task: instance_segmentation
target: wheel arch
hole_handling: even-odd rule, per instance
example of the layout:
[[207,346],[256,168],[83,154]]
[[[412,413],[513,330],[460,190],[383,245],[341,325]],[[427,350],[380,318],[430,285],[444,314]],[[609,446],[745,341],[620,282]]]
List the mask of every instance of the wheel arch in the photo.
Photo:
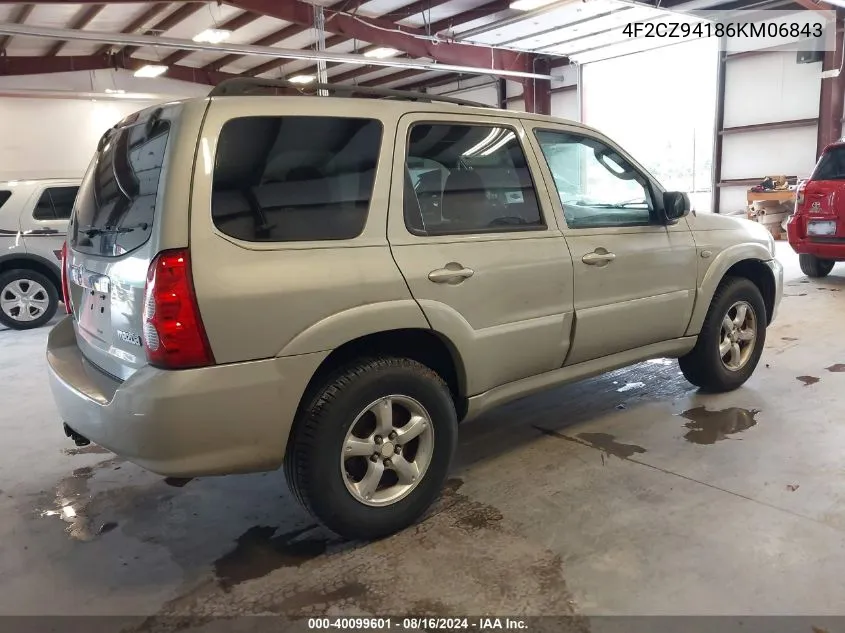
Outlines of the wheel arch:
[[445,336],[433,330],[424,328],[403,328],[377,332],[357,337],[335,348],[322,362],[312,376],[300,400],[297,410],[298,414],[314,397],[317,391],[334,372],[360,358],[378,356],[394,356],[412,359],[428,367],[440,375],[448,386],[454,402],[458,419],[462,419],[466,413],[468,404],[466,394],[466,374],[462,359],[455,345]]
[[766,262],[772,260],[772,255],[762,244],[738,244],[720,252],[708,269],[698,288],[696,301],[686,336],[696,336],[700,331],[709,308],[718,287],[726,277],[739,277],[748,279],[760,289],[766,309],[766,323],[770,323],[773,317],[776,305],[777,284],[772,271]]
[[47,277],[54,286],[61,298],[61,274],[59,266],[53,264],[46,259],[37,255],[26,253],[16,253],[10,255],[0,256],[0,274],[19,269],[32,270],[40,273]]

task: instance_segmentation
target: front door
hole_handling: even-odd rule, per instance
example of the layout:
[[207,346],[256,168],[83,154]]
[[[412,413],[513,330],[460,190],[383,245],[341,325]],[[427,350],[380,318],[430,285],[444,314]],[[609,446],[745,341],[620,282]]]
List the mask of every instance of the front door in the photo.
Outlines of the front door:
[[663,194],[654,181],[618,148],[608,141],[579,128],[538,125],[531,132],[540,154],[545,158],[550,188],[557,189],[564,234],[572,254],[574,266],[575,327],[572,347],[566,361],[569,365],[683,336],[690,319],[695,296],[697,263],[695,244],[685,219],[667,227],[656,214],[656,197]]
[[449,339],[458,350],[465,366],[467,395],[474,395],[505,383],[560,368],[568,350],[572,316],[572,260],[554,217],[545,187],[535,187],[537,164],[532,153],[525,151],[523,128],[517,118],[477,116],[413,114],[401,118],[398,128],[388,233],[393,255],[431,326]]

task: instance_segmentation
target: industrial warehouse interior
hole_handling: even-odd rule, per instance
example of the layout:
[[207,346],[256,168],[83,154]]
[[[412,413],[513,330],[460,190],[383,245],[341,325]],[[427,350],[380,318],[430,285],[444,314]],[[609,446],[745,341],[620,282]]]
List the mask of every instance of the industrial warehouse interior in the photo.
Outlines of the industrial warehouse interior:
[[845,631],[845,381],[845,339],[838,341],[845,304],[845,0],[223,0],[0,3],[0,621],[12,631],[307,631],[320,629],[438,631]]

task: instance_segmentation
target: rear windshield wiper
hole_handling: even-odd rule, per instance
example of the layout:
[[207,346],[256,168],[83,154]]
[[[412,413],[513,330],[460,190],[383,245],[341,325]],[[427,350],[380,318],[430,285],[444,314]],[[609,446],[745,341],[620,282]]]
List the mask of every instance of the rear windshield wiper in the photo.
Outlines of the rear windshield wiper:
[[79,229],[80,232],[84,234],[89,238],[101,235],[110,234],[121,234],[131,232],[136,229],[145,230],[149,227],[149,223],[138,223],[140,224],[117,227],[111,227],[107,226],[102,228],[98,227],[89,226]]

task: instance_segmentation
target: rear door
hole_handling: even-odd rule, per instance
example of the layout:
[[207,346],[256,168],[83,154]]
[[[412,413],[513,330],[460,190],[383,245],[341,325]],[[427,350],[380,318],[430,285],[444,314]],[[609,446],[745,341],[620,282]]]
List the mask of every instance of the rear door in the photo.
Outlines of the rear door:
[[[178,120],[179,104],[163,108],[151,109],[130,117],[103,137],[80,187],[69,227],[69,286],[79,348],[88,359],[105,372],[124,380],[147,361],[141,342],[143,299],[147,270],[159,247],[155,229],[162,220],[162,203],[168,159]],[[187,223],[187,210],[181,210]]]
[[409,114],[400,119],[397,134],[388,233],[392,252],[412,292],[433,328],[447,336],[461,353],[467,376],[466,390],[471,396],[515,380],[560,368],[568,348],[572,313],[572,265],[570,254],[555,221],[545,189],[535,186],[536,162],[524,145],[524,130],[518,119],[492,116]]
[[79,188],[78,183],[66,182],[47,185],[40,189],[22,212],[20,222],[23,239],[27,252],[40,256],[56,266],[60,265],[62,245],[66,239],[67,229],[75,198]]

